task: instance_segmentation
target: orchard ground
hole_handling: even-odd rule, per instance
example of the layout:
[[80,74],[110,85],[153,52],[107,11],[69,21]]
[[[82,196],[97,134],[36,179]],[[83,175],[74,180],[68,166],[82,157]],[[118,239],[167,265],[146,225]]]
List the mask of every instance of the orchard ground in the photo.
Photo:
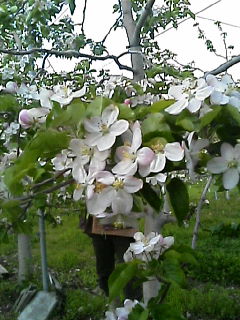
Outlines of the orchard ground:
[[[238,191],[234,189],[230,193],[230,199],[226,199],[226,193],[219,193],[216,201],[213,189],[206,195],[210,205],[205,205],[202,212],[202,221],[197,244],[196,255],[199,264],[188,269],[188,282],[184,289],[172,288],[168,299],[173,308],[181,310],[183,315],[188,319],[193,320],[240,320],[240,248],[239,244],[240,226],[239,206],[240,202]],[[56,214],[62,216],[62,224],[54,228],[49,224],[47,228],[47,244],[49,269],[62,285],[62,303],[52,316],[53,320],[98,320],[102,319],[106,308],[107,300],[97,288],[97,281],[95,269],[95,261],[91,240],[79,227],[79,218],[78,213],[59,209]],[[14,303],[18,297],[21,290],[29,285],[29,281],[20,287],[17,283],[17,256],[16,237],[12,235],[8,244],[0,243],[0,263],[7,268],[10,274],[8,278],[0,280],[0,320],[14,320],[17,316],[11,312]],[[194,215],[189,219],[189,224],[182,227],[172,224],[166,225],[162,233],[166,236],[173,235],[177,244],[191,245],[192,232],[195,221]],[[38,233],[36,230],[32,235],[33,241],[34,277],[31,282],[41,289],[40,256]],[[196,185],[189,185],[191,201],[195,206],[200,197],[204,181]]]

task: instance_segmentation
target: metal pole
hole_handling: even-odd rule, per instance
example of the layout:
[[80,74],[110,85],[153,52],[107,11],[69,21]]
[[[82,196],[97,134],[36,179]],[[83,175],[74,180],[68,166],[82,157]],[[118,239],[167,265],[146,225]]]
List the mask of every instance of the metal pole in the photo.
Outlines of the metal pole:
[[49,281],[48,268],[47,261],[46,242],[45,222],[44,213],[44,211],[40,209],[38,211],[39,219],[39,223],[40,243],[41,258],[42,276],[43,291],[48,291],[49,287]]

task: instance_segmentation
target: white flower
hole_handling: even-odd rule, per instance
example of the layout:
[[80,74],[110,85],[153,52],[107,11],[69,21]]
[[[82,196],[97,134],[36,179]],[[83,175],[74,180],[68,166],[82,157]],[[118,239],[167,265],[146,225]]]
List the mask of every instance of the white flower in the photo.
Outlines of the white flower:
[[116,308],[116,310],[114,311],[109,311],[105,312],[105,316],[106,316],[105,320],[127,320],[129,315],[134,307],[138,304],[139,304],[143,307],[145,306],[137,300],[136,299],[133,301],[129,299],[126,299],[124,302],[124,307]]
[[164,169],[166,163],[166,159],[170,160],[171,161],[180,161],[183,159],[184,155],[184,150],[180,144],[179,142],[167,143],[164,145],[161,138],[157,139],[152,143],[151,148],[154,152],[154,157],[150,164],[146,166],[141,166],[139,170],[140,174],[145,177],[145,176],[149,175],[150,172],[158,173]]
[[125,262],[130,261],[134,258],[136,258],[140,259],[144,261],[149,261],[153,259],[158,259],[160,255],[161,254],[170,247],[174,244],[174,238],[172,237],[165,237],[165,239],[162,235],[155,232],[151,232],[146,237],[142,232],[138,232],[134,234],[135,243],[131,243],[128,249],[124,254],[124,258]]
[[199,154],[201,150],[207,146],[208,146],[209,142],[209,140],[207,139],[194,139],[194,136],[195,132],[190,132],[187,139],[187,146],[185,142],[184,141],[183,145],[185,152],[185,156],[187,164],[186,166],[189,171],[189,174],[192,179],[196,178],[195,177],[195,174],[194,169],[199,159]]
[[200,108],[204,100],[209,97],[213,90],[212,86],[207,85],[206,81],[201,78],[197,80],[193,80],[187,79],[183,81],[182,85],[171,86],[168,92],[168,94],[172,97],[177,101],[167,108],[166,107],[165,111],[171,114],[175,115],[179,114],[182,110],[187,109],[192,113],[197,112]]
[[221,146],[221,155],[220,157],[216,157],[212,159],[207,163],[207,167],[210,172],[214,174],[218,174],[223,173],[223,185],[225,189],[231,189],[235,187],[238,183],[239,182],[240,162],[240,144],[236,144],[235,147],[232,146],[228,143],[223,143]]
[[10,81],[6,83],[6,88],[3,90],[6,92],[15,94],[13,93],[17,93],[18,89],[18,86],[16,82]]
[[111,206],[114,215],[117,214],[127,214],[131,211],[133,204],[133,198],[131,194],[136,192],[140,190],[143,185],[143,180],[130,176],[121,177],[115,176],[111,173],[107,171],[101,171],[96,174],[96,192],[94,196],[87,202],[89,213],[98,215],[100,214],[105,215],[103,214],[107,207]]
[[151,183],[153,185],[157,185],[157,183],[162,184],[164,184],[167,178],[167,174],[161,173],[156,174],[158,175],[146,177],[146,181],[147,183]]
[[51,100],[54,101],[59,102],[62,106],[70,104],[73,99],[76,98],[81,97],[85,95],[87,88],[85,84],[81,89],[74,92],[68,87],[64,85],[58,85],[53,87],[54,94],[51,96]]
[[[154,157],[154,152],[148,147],[144,147],[140,148],[142,141],[142,136],[140,126],[138,122],[134,122],[131,146],[126,146],[118,147],[116,151],[116,156],[120,161],[113,167],[112,172],[118,175],[134,175],[139,167],[144,166],[144,167],[150,164]],[[141,171],[140,172],[141,175]]]
[[[211,104],[222,105],[230,103],[230,97],[232,93],[234,90],[234,86],[235,84],[231,76],[227,74],[223,76],[221,80],[218,80],[216,76],[209,74],[206,78],[207,83],[214,89],[210,96],[210,100]],[[235,99],[231,99],[231,103],[235,104],[236,103]]]
[[13,78],[15,71],[14,69],[10,68],[5,66],[2,72],[2,80],[13,79]]
[[19,114],[19,119],[18,119],[21,126],[25,129],[27,129],[31,127],[35,124],[39,124],[44,123],[49,112],[50,111],[46,108],[33,108],[31,109],[22,109]]
[[116,137],[120,135],[127,130],[129,125],[128,121],[124,120],[116,120],[119,114],[119,110],[115,105],[111,105],[104,109],[101,116],[97,117],[93,117],[84,121],[84,127],[87,132],[86,137],[86,143],[90,146],[97,146],[99,151],[103,151],[108,149],[112,147],[115,142]]
[[70,156],[70,152],[67,150],[61,150],[63,151],[55,156],[51,161],[54,167],[54,170],[58,171],[62,171],[68,168],[71,168],[72,166],[72,158]]

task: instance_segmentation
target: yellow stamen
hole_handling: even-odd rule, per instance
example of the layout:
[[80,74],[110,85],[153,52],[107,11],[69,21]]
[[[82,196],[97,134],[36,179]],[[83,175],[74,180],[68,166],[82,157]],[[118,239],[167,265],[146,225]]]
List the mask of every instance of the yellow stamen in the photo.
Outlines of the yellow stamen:
[[113,182],[113,187],[118,190],[121,189],[123,189],[124,185],[123,181],[120,179],[116,179],[114,183]]
[[109,129],[107,125],[103,123],[102,125],[101,123],[101,129],[102,133],[106,134],[107,133],[109,132]]
[[164,145],[161,143],[155,143],[157,144],[153,144],[150,146],[152,150],[156,153],[160,153],[163,152],[164,148]]
[[106,185],[101,183],[102,182],[96,182],[95,185],[95,189],[94,189],[96,193],[101,193],[106,187]]
[[127,159],[134,160],[136,159],[136,155],[135,154],[124,151],[123,154],[123,158]]

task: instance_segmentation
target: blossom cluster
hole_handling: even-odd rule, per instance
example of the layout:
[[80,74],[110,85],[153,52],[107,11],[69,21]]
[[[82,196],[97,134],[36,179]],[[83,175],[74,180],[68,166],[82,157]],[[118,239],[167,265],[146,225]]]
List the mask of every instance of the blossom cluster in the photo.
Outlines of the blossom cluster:
[[153,259],[158,259],[161,254],[168,249],[174,244],[174,239],[172,236],[164,237],[162,235],[155,232],[151,232],[146,236],[141,232],[136,232],[134,236],[135,242],[130,244],[129,248],[127,250],[124,255],[124,258],[125,262],[131,261],[132,260],[136,258],[147,262],[152,260]]
[[27,100],[36,100],[40,102],[41,107],[28,109],[22,109],[19,113],[19,122],[21,126],[25,129],[31,128],[34,124],[40,124],[45,122],[47,116],[52,108],[54,101],[58,102],[61,106],[69,105],[74,98],[78,98],[84,96],[87,90],[86,86],[83,86],[80,90],[72,91],[68,86],[64,85],[59,85],[53,86],[52,90],[42,87],[39,91],[36,85],[32,85],[28,86],[24,83],[19,86],[14,81],[9,81],[3,89],[2,87],[2,91],[8,93],[15,94]]
[[209,98],[210,105],[222,105],[229,104],[235,107],[240,111],[240,92],[236,90],[236,86],[233,80],[230,75],[224,75],[220,80],[215,76],[210,74],[206,76],[206,79],[202,78],[195,80],[188,79],[184,80],[181,84],[171,86],[168,92],[168,95],[177,101],[167,108],[166,111],[171,114],[176,115],[185,109],[186,109],[193,113],[200,111],[200,116],[211,110],[207,104],[205,103],[205,99]]
[[122,307],[117,308],[113,311],[106,311],[105,316],[105,320],[127,320],[129,315],[134,307],[138,304],[140,304],[143,308],[144,306],[144,305],[138,301],[136,300],[133,301],[129,299],[126,299],[124,302],[124,306]]
[[[110,105],[103,110],[102,115],[84,119],[84,124],[85,135],[83,139],[75,138],[71,140],[68,150],[64,150],[53,159],[52,162],[56,170],[63,170],[70,167],[72,175],[76,182],[76,186],[73,196],[74,200],[78,200],[84,198],[89,213],[100,217],[105,217],[106,213],[114,215],[119,214],[126,215],[131,212],[133,205],[133,194],[142,189],[144,181],[148,182],[149,174],[154,173],[160,173],[165,167],[166,161],[181,161],[184,157],[184,150],[179,142],[165,143],[165,145],[158,140],[150,147],[142,146],[142,133],[139,121],[132,122],[122,119],[118,119],[119,113],[118,107],[114,105]],[[117,138],[119,138],[117,148],[115,143]]]

